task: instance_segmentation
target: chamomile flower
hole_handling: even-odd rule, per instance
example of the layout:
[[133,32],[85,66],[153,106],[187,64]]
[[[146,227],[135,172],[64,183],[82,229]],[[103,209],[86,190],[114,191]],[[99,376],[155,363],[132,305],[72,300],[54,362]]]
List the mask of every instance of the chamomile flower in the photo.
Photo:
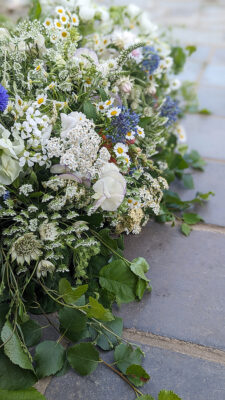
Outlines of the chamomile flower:
[[114,151],[117,157],[125,156],[128,151],[128,146],[123,143],[117,143],[114,147]]
[[187,138],[186,136],[186,132],[183,126],[179,124],[176,127],[175,132],[178,138],[178,140],[181,144],[182,143],[186,142]]
[[144,138],[145,136],[144,129],[139,126],[137,126],[137,133],[138,137]]
[[45,104],[47,99],[47,95],[46,94],[42,94],[38,96],[37,95],[37,99],[35,104],[38,108],[39,107]]
[[41,62],[40,64],[36,65],[35,70],[35,72],[40,72],[41,71],[43,66]]
[[114,99],[112,98],[108,99],[110,100],[105,101],[105,102],[104,104],[107,109],[108,107],[109,109],[110,105],[111,107],[114,101]]
[[49,29],[53,27],[52,19],[50,18],[46,18],[43,24],[45,27],[45,28]]
[[53,81],[47,86],[46,90],[51,90],[55,89],[55,88],[57,85],[58,84],[54,81]]
[[131,163],[129,155],[126,154],[123,158],[124,164],[128,167],[129,167]]
[[107,113],[107,116],[110,118],[117,116],[119,116],[120,112],[121,114],[121,109],[117,107],[112,107],[114,108],[110,108]]
[[78,26],[79,24],[79,16],[78,18],[77,14],[72,14],[71,19],[73,27],[74,26]]
[[170,89],[174,91],[179,89],[181,86],[181,81],[178,79],[173,79],[170,84]]
[[63,29],[60,33],[60,35],[61,39],[66,40],[68,39],[69,35],[68,31],[67,31]]
[[133,206],[134,200],[132,198],[128,198],[127,201],[129,207],[132,208]]
[[96,106],[97,110],[101,112],[104,112],[106,109],[105,103],[103,102],[99,102]]
[[92,81],[91,78],[87,78],[84,83],[84,87],[90,87],[92,85]]
[[57,42],[59,38],[59,35],[57,31],[56,31],[51,34],[50,39],[51,43],[53,43],[53,44]]
[[61,16],[62,15],[66,14],[65,13],[65,9],[61,6],[57,6],[59,7],[56,7],[56,13]]
[[63,27],[63,25],[60,20],[56,19],[54,22],[54,26],[58,29],[61,30]]
[[60,16],[60,21],[63,25],[67,24],[69,19],[67,15],[64,14]]
[[134,140],[135,138],[135,132],[131,131],[129,131],[128,133],[127,131],[126,138],[126,139],[130,140]]

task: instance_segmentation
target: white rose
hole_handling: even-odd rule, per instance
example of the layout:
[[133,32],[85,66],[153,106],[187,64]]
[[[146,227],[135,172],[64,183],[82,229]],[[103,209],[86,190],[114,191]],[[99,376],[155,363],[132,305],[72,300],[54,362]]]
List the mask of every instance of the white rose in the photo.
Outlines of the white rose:
[[115,165],[111,163],[107,163],[101,170],[100,178],[93,186],[95,193],[93,197],[97,200],[95,204],[96,209],[101,206],[102,209],[106,211],[116,211],[122,202],[124,198],[126,191],[126,181],[124,177],[120,174],[119,170]]
[[93,19],[95,14],[95,9],[91,7],[82,6],[81,8],[80,6],[79,14],[80,18],[84,21],[88,21]]
[[127,7],[127,11],[129,15],[133,18],[137,16],[140,12],[140,8],[134,4],[129,4]]
[[17,156],[24,150],[24,141],[18,136],[14,134],[15,140],[12,142],[9,138],[11,133],[5,129],[1,124],[0,126],[0,152],[1,156],[0,161],[0,183],[6,185],[11,184],[18,176],[21,170]]

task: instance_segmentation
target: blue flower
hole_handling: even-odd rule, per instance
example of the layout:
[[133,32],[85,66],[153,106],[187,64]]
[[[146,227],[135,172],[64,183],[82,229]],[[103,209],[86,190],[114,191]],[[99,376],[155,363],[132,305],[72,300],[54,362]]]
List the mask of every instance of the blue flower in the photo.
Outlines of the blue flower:
[[8,104],[9,96],[6,89],[0,84],[0,111],[2,111],[2,112],[6,109]]
[[180,112],[181,111],[179,107],[178,106],[178,101],[174,101],[170,96],[167,96],[166,100],[162,106],[160,116],[163,117],[167,117],[168,119],[166,126],[169,126],[178,120],[178,115]]
[[123,142],[123,144],[126,140],[126,134],[131,131],[132,131],[137,134],[137,126],[139,122],[140,118],[138,114],[127,108],[123,106],[121,108],[121,112],[117,117],[113,118],[111,122],[111,126],[114,128],[113,131],[113,135],[108,135],[107,137],[111,139],[114,142]]
[[144,59],[142,62],[142,68],[143,70],[151,75],[158,67],[160,62],[160,57],[154,48],[154,47],[149,46],[145,46],[143,49],[143,53]]
[[10,194],[8,190],[3,194],[3,199],[4,201],[9,199],[10,198]]

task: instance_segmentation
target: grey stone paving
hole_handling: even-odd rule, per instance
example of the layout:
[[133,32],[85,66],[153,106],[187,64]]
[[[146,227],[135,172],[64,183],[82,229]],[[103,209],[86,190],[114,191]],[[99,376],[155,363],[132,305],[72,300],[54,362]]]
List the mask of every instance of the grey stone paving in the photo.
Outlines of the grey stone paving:
[[[202,226],[200,231],[194,231],[189,238],[182,237],[177,228],[150,223],[140,236],[127,238],[126,255],[130,259],[140,256],[146,257],[151,265],[149,276],[152,280],[153,289],[151,295],[146,295],[142,302],[129,304],[116,312],[124,317],[125,327],[132,327],[139,331],[148,332],[164,336],[224,350],[225,361],[225,235],[222,228],[215,233],[216,229],[213,225],[225,226],[225,208],[224,204],[225,192],[224,177],[225,173],[225,0],[131,0],[136,4],[149,10],[154,20],[162,26],[173,26],[173,36],[184,44],[197,45],[198,50],[190,59],[181,76],[182,80],[196,80],[199,98],[200,108],[208,108],[213,114],[208,117],[197,115],[189,115],[184,122],[187,132],[190,148],[196,149],[209,161],[204,173],[194,172],[195,191],[185,190],[179,182],[176,187],[183,199],[189,199],[197,190],[203,192],[211,190],[217,194],[204,207],[196,209],[209,225]],[[225,400],[225,366],[217,362],[211,362],[201,359],[179,353],[179,349],[172,351],[146,345],[142,346],[146,354],[145,366],[152,378],[143,391],[148,392],[155,396],[161,388],[175,391],[184,400]],[[45,393],[48,400],[115,400],[120,399],[131,400],[136,397],[122,380],[108,370],[101,364],[98,370],[89,377],[83,378],[70,371],[64,376],[41,382],[39,390]],[[58,336],[54,329],[46,328],[42,331],[44,339],[54,339]],[[10,2],[0,0],[1,12],[5,11]],[[129,4],[130,0],[113,0],[110,4]],[[103,358],[111,362],[112,355],[104,353]],[[102,3],[108,0],[97,0]]]

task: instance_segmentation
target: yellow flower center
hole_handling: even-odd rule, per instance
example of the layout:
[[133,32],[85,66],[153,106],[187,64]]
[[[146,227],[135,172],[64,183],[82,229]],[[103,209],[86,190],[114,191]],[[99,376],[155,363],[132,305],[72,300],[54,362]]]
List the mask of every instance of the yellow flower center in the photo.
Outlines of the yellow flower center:
[[39,64],[36,68],[36,71],[38,71],[42,68],[41,67]]
[[115,110],[111,112],[112,117],[113,116],[117,115],[117,111]]
[[128,199],[128,203],[131,204],[132,204],[133,200],[132,202],[132,199]]
[[61,28],[60,27],[62,26],[60,22],[58,22],[56,23],[57,27]]
[[118,153],[121,154],[125,151],[120,147],[118,147],[117,150]]
[[74,22],[72,23],[76,23],[77,21],[76,17],[73,17],[72,21]]
[[86,83],[90,85],[92,83],[90,79],[88,79],[87,78]]
[[66,16],[62,16],[61,20],[64,22],[68,21],[67,20]]
[[22,104],[22,100],[20,99],[18,99],[18,103],[20,107]]
[[128,131],[127,136],[132,136],[132,134],[133,133],[129,132]]
[[42,97],[40,98],[39,98],[37,102],[39,105],[43,103],[44,102],[44,98]]
[[63,31],[65,32],[62,32],[62,37],[65,38],[67,37],[67,32]]
[[47,20],[46,23],[47,26],[51,26],[49,25],[51,24],[49,20]]
[[107,106],[111,105],[112,103],[111,99],[110,101],[109,99],[106,103]]
[[104,106],[102,104],[101,106],[100,104],[99,109],[104,110]]
[[63,13],[63,9],[58,9],[58,13],[62,14]]

